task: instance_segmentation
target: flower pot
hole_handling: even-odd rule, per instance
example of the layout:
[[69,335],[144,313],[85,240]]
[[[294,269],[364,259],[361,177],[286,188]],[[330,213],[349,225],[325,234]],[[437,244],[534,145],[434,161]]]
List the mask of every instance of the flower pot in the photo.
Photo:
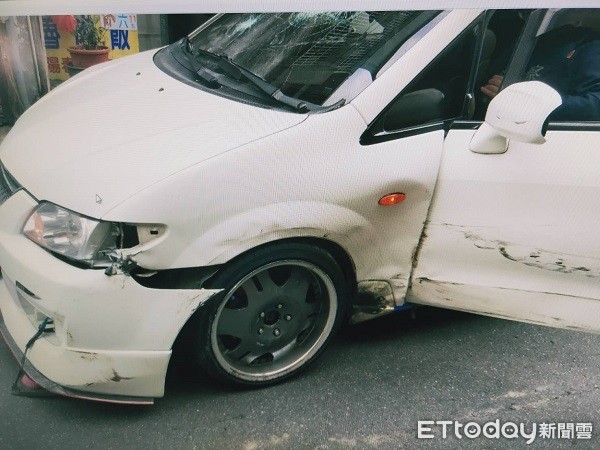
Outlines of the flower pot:
[[68,49],[71,55],[72,66],[84,69],[96,64],[108,61],[108,54],[109,50],[107,47],[103,47],[93,50],[87,50],[80,46],[73,47],[69,47]]

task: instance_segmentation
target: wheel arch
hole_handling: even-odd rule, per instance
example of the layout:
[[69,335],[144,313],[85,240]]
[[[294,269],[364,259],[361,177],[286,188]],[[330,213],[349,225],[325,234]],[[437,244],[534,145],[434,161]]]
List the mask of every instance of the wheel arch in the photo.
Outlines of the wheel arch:
[[[227,265],[257,249],[284,243],[294,243],[317,246],[328,252],[336,262],[344,275],[347,297],[345,301],[345,313],[344,322],[348,322],[352,314],[352,309],[357,297],[357,282],[355,264],[351,256],[342,246],[335,242],[324,238],[308,237],[291,237],[271,241],[245,251],[219,266],[214,266],[208,271],[206,267],[177,269],[168,270],[174,275],[169,277],[170,285],[163,288],[170,288],[190,287],[190,280],[185,280],[186,277],[190,277],[194,274],[211,274],[203,280],[203,284],[208,283]],[[193,327],[203,313],[205,308],[200,307],[186,322],[175,339],[173,346],[173,354],[183,354],[187,353],[186,347]],[[218,301],[219,294],[209,301]]]
[[[372,254],[382,250],[378,236],[372,223],[365,217],[353,209],[326,202],[304,201],[287,201],[254,208],[234,215],[224,220],[217,220],[206,228],[198,229],[188,223],[174,223],[170,226],[171,230],[167,237],[155,246],[136,253],[130,257],[136,264],[149,270],[167,270],[180,268],[199,267],[228,264],[236,258],[263,245],[269,245],[287,239],[315,239],[315,242],[337,255],[352,254],[358,268],[366,267],[373,258]],[[333,247],[328,242],[334,242],[338,247]]]
[[[186,354],[193,358],[190,362],[196,362],[204,372],[221,381],[223,376],[228,377],[233,376],[242,377],[235,383],[271,383],[288,377],[297,372],[296,368],[279,378],[266,377],[260,380],[261,375],[255,380],[243,380],[241,369],[225,369],[230,375],[223,373],[223,361],[215,350],[216,346],[213,325],[219,319],[224,303],[239,285],[236,280],[247,281],[253,272],[248,269],[260,271],[275,264],[305,264],[321,274],[321,279],[332,288],[336,287],[337,295],[332,301],[337,313],[327,319],[330,328],[325,328],[323,340],[315,350],[310,350],[309,358],[298,366],[298,370],[308,364],[321,353],[320,346],[329,341],[337,329],[348,319],[352,304],[351,296],[356,290],[356,281],[353,261],[350,256],[340,245],[328,240],[305,237],[297,238],[280,239],[253,248],[233,258],[223,265],[210,277],[206,279],[203,288],[222,290],[223,295],[215,296],[204,304],[192,315],[183,328],[173,347],[174,354]],[[287,304],[284,298],[279,307],[283,312],[290,311],[293,317],[296,317],[295,309]],[[292,324],[291,333],[297,333],[296,325]],[[286,335],[283,327],[282,336]],[[210,332],[210,340],[206,339]],[[270,326],[275,322],[265,324]]]
[[[219,270],[228,265],[252,252],[262,248],[287,243],[294,243],[317,246],[328,252],[334,259],[342,271],[345,279],[348,298],[346,300],[346,305],[347,309],[353,304],[357,291],[357,281],[355,264],[349,253],[339,244],[326,238],[308,237],[293,237],[277,239],[252,248],[245,251],[220,266]],[[207,283],[218,274],[217,270],[210,278],[206,280]]]
[[[317,246],[330,253],[344,274],[346,285],[348,298],[346,303],[351,306],[355,298],[357,290],[357,284],[356,267],[354,261],[348,252],[339,244],[329,239],[316,237],[307,236],[305,237],[292,237],[277,239],[260,245],[247,250],[236,256],[220,266],[219,271],[223,267],[229,264],[253,251],[270,246],[286,243],[294,243]],[[211,278],[217,275],[218,271],[205,281],[209,282]]]

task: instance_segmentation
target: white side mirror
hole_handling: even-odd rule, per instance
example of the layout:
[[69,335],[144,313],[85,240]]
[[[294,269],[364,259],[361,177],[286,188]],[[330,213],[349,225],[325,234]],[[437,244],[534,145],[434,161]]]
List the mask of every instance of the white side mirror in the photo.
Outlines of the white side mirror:
[[520,142],[538,144],[545,143],[544,126],[549,116],[562,102],[561,96],[556,90],[544,83],[537,81],[531,81],[512,84],[500,92],[490,103],[486,115],[485,121],[473,137],[470,144],[470,150],[475,153],[490,154],[504,153],[508,147],[508,140],[513,139]]

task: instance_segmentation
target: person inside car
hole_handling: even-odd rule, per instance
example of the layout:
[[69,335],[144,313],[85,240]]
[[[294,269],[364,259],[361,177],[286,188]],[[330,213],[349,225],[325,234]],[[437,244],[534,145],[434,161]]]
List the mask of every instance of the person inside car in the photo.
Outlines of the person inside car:
[[[549,119],[560,121],[600,121],[600,33],[590,28],[565,25],[546,33],[539,38],[523,81],[537,80],[546,83],[558,91],[562,98],[562,105],[553,112]],[[498,74],[490,78],[487,85],[481,87],[481,92],[490,98],[494,98],[500,90],[503,80],[503,76]]]

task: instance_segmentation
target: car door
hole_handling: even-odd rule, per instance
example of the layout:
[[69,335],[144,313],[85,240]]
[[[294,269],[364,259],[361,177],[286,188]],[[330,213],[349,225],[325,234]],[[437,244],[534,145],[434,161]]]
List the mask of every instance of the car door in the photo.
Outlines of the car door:
[[[597,225],[600,218],[600,122],[550,122],[543,145],[509,141],[508,150],[502,154],[478,154],[471,151],[469,145],[481,122],[456,122],[446,137],[438,180],[421,245],[409,295],[410,300],[420,303],[558,327],[600,332],[600,236]],[[534,24],[540,32],[559,17],[551,17],[554,12],[537,15]],[[589,19],[590,11],[578,15],[570,11],[568,15],[584,18],[600,29],[600,9],[591,14],[598,22]],[[515,54],[526,54],[531,42],[522,39]],[[521,64],[520,73],[525,74],[525,67],[518,58],[509,69]]]

